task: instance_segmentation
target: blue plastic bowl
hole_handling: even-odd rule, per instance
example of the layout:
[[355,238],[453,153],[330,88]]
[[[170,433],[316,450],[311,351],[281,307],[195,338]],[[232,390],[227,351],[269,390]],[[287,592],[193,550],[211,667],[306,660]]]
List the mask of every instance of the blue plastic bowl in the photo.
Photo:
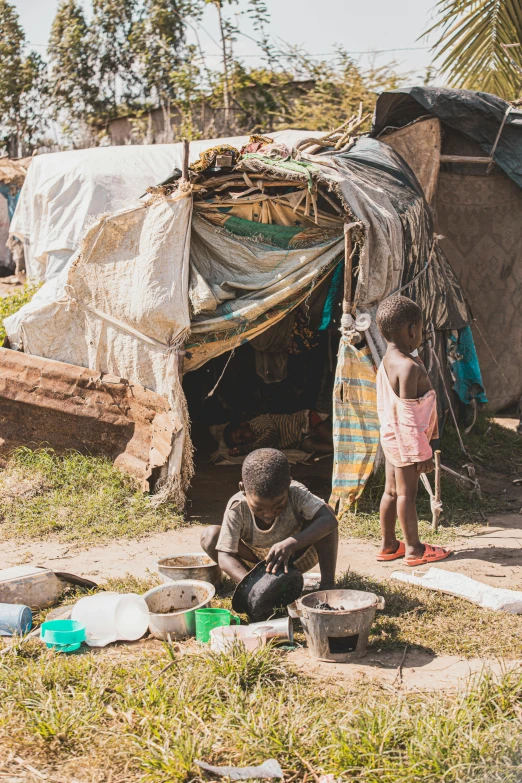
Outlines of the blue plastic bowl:
[[78,649],[86,637],[86,626],[78,621],[61,619],[63,620],[54,620],[43,623],[41,629],[41,638],[46,644],[48,648],[53,648],[62,652],[71,652]]

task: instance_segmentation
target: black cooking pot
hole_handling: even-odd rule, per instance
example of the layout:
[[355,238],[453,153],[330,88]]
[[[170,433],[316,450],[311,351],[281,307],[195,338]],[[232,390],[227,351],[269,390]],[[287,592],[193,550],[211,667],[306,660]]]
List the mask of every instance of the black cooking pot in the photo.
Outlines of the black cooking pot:
[[297,600],[302,593],[304,585],[303,575],[295,566],[289,565],[287,574],[281,566],[276,574],[266,572],[266,561],[261,561],[250,571],[236,587],[232,600],[232,609],[239,614],[247,614],[251,622],[261,622],[269,619],[279,607],[285,607]]

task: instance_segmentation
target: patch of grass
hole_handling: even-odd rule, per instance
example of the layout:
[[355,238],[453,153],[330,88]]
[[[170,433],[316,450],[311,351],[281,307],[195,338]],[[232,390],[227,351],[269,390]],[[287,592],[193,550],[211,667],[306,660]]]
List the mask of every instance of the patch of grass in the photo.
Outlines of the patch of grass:
[[0,298],[0,346],[7,335],[6,334],[3,322],[5,318],[16,313],[24,305],[30,301],[42,284],[29,281],[24,284],[22,289]]
[[413,694],[391,693],[371,684],[331,689],[291,672],[282,654],[269,647],[249,656],[236,649],[225,655],[177,655],[176,665],[161,673],[171,658],[165,647],[156,646],[136,659],[93,651],[80,655],[61,656],[30,641],[0,667],[0,761],[3,773],[22,774],[15,755],[44,775],[64,783],[76,780],[181,783],[201,776],[194,760],[202,759],[212,764],[250,765],[277,757],[288,780],[300,781],[329,772],[341,780],[365,783],[464,783],[487,780],[514,783],[520,777],[522,686],[522,674],[516,671],[497,679],[486,675],[458,693]]
[[[511,477],[522,474],[522,437],[515,432],[494,422],[491,416],[486,413],[481,413],[478,417],[477,422],[469,434],[461,432],[464,444],[477,468],[486,471]],[[460,447],[457,434],[453,427],[448,426],[445,431],[442,445],[443,451],[443,459],[445,463],[458,468],[467,460]]]
[[137,537],[152,533],[170,530],[180,526],[183,522],[182,516],[167,504],[157,508],[152,506],[148,497],[142,494],[134,480],[120,472],[108,459],[83,455],[72,451],[60,457],[49,448],[31,449],[24,447],[17,450],[9,457],[6,467],[0,474],[0,533],[5,539],[14,537],[42,539],[50,537],[67,542],[79,541],[84,542],[122,537]]
[[[485,524],[489,515],[511,509],[505,501],[489,496],[478,497],[443,474],[441,480],[443,507],[443,514],[438,531],[433,531],[431,527],[431,513],[429,496],[423,486],[419,484],[417,507],[419,518],[419,530],[421,539],[437,545],[449,544],[463,534],[471,535]],[[384,471],[380,470],[371,476],[361,497],[354,507],[343,514],[340,521],[340,530],[343,535],[374,541],[380,541],[379,506],[385,485]]]
[[378,581],[354,572],[348,572],[336,581],[337,588],[369,591],[384,596],[386,604],[383,612],[377,612],[369,640],[370,648],[388,650],[403,649],[406,644],[437,655],[454,655],[495,659],[518,659],[522,646],[522,620],[520,616],[486,610],[461,599],[398,582]]

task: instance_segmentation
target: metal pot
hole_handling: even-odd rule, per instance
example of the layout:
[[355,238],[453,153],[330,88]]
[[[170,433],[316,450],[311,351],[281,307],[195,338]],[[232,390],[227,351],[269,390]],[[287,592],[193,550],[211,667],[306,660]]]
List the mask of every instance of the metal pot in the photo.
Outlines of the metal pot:
[[[347,662],[365,655],[371,626],[377,609],[383,610],[385,604],[384,598],[370,592],[351,590],[330,590],[315,592],[300,598],[289,610],[291,616],[300,618],[306,637],[311,656],[320,660],[334,662]],[[320,608],[327,603],[331,609]]]
[[182,580],[158,586],[150,590],[143,596],[150,611],[149,630],[156,639],[167,640],[169,635],[174,640],[181,640],[195,635],[195,611],[209,606],[215,594],[215,587],[207,582],[193,580]]
[[217,589],[220,587],[222,579],[222,572],[220,568],[209,556],[202,552],[168,556],[160,559],[156,563],[159,574],[164,582],[176,581],[188,579],[196,580],[210,583]]

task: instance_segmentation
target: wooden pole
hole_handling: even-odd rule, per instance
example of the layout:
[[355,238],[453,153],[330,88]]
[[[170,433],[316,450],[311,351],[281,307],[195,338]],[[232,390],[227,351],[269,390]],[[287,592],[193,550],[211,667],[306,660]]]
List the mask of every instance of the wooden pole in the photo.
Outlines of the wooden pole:
[[353,246],[351,229],[348,229],[345,223],[344,235],[345,239],[345,261],[344,284],[343,314],[350,314],[352,307],[352,254]]
[[442,154],[440,157],[440,163],[458,163],[481,164],[490,164],[493,162],[491,157],[473,156],[449,155]]
[[434,495],[435,507],[432,513],[432,526],[433,530],[437,530],[441,513],[441,509],[439,505],[441,501],[441,450],[436,450],[434,455],[435,469],[435,491]]
[[187,139],[183,139],[183,150],[182,173],[182,179],[188,182],[189,176],[188,177],[189,158],[189,142]]

